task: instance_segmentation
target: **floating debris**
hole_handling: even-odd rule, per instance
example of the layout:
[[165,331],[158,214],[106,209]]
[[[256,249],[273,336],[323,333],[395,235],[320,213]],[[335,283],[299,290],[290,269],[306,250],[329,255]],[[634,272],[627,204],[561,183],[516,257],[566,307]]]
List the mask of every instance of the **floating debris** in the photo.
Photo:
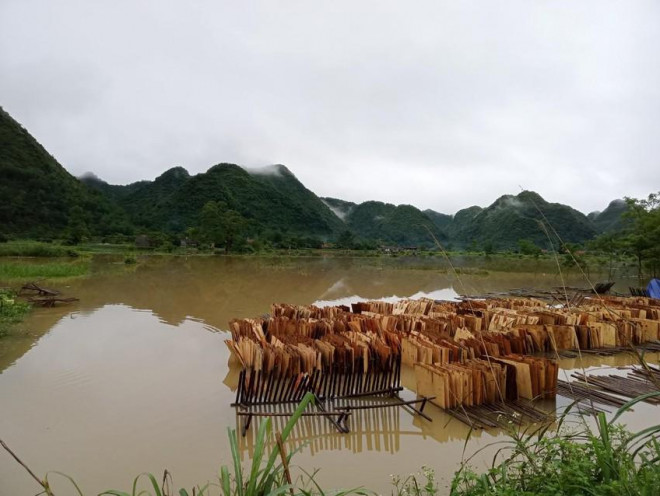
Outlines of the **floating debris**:
[[42,287],[33,282],[28,282],[21,287],[19,294],[21,295],[27,292],[30,293],[35,293],[41,296],[57,296],[61,292]]

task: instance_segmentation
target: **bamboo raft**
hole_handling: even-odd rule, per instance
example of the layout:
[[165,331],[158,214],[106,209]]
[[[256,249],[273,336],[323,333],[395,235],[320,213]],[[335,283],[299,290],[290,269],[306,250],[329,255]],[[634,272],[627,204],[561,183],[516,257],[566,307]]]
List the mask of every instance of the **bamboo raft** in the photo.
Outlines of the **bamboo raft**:
[[520,426],[524,421],[537,422],[543,422],[548,421],[551,417],[549,414],[538,409],[529,402],[518,400],[516,401],[507,403],[501,402],[497,403],[448,409],[446,413],[475,429],[494,428],[507,428],[513,423]]
[[[586,374],[576,372],[571,375],[577,380],[570,383],[572,387],[590,388],[590,392],[589,396],[599,398],[608,393],[612,393],[625,398],[631,399],[643,395],[651,393],[660,392],[660,369],[651,366],[647,369],[636,366],[627,368],[628,374],[624,376],[613,374],[604,375]],[[643,400],[647,403],[655,405],[660,404],[660,396],[653,396]]]

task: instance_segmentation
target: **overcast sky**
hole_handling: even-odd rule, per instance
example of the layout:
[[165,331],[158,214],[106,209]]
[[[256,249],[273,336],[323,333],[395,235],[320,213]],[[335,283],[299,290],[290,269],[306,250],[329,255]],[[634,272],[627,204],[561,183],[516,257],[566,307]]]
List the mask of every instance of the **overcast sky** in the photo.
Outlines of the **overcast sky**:
[[314,193],[359,202],[372,199],[450,212],[475,204],[486,206],[503,194],[533,189],[550,201],[567,203],[585,212],[603,209],[611,199],[624,196],[643,197],[660,188],[660,3],[656,1],[491,1],[371,2],[347,1],[254,2],[226,1],[64,1],[0,0],[0,104],[19,121],[75,176],[90,170],[110,183],[121,184],[154,177],[177,164],[197,174],[222,161],[253,167],[283,162]]

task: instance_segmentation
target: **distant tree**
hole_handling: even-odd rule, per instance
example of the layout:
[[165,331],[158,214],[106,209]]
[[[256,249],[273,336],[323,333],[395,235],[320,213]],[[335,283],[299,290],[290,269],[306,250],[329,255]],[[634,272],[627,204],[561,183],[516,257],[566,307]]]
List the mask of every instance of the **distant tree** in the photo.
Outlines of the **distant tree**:
[[86,221],[84,211],[79,205],[75,205],[70,210],[67,231],[67,242],[71,244],[78,244],[84,239],[89,237],[90,233]]
[[247,221],[241,214],[234,210],[226,210],[222,215],[222,225],[224,232],[224,242],[226,251],[230,252],[235,248],[244,244],[245,238],[245,232],[247,225]]
[[620,256],[624,247],[621,233],[609,231],[595,238],[587,243],[589,249],[603,254],[608,257],[608,280],[612,280],[614,271],[614,263]]
[[643,273],[643,266],[647,265],[651,274],[657,277],[660,267],[660,192],[651,194],[645,199],[639,199],[625,198],[629,208],[622,216],[630,220],[630,225],[622,241],[625,249],[637,259],[638,276],[641,280]]
[[348,230],[344,230],[339,236],[336,243],[336,247],[343,249],[352,249],[355,244],[355,237],[353,233]]
[[274,231],[271,236],[270,239],[272,242],[276,247],[280,247],[284,241],[284,237],[281,231]]
[[562,264],[568,269],[577,268],[588,275],[588,271],[589,267],[587,259],[584,256],[584,251],[580,245],[576,243],[565,243],[561,246],[560,251],[563,255],[563,260]]
[[248,221],[239,212],[227,208],[223,202],[209,201],[204,206],[200,214],[200,218],[199,233],[201,241],[209,244],[214,247],[221,246],[225,247],[226,252],[230,252],[239,247],[244,246]]
[[203,207],[200,213],[200,220],[198,233],[201,241],[212,246],[221,245],[224,240],[224,232],[222,208],[219,202],[213,201],[208,201]]
[[532,255],[536,257],[540,255],[542,251],[533,241],[526,239],[518,239],[518,249],[520,254],[527,255]]

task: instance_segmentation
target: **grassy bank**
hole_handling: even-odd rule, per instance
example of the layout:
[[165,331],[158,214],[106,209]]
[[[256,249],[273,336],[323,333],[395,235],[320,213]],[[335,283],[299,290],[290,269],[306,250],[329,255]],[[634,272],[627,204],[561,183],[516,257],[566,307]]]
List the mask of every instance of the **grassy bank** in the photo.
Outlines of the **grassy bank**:
[[24,282],[32,280],[55,279],[60,279],[78,277],[88,274],[90,265],[89,260],[77,260],[73,262],[62,262],[58,261],[37,263],[30,263],[12,260],[10,261],[0,261],[0,281],[9,282]]
[[[265,246],[250,246],[242,252],[225,253],[223,249],[217,250],[175,246],[170,243],[157,248],[141,248],[132,243],[104,243],[86,242],[71,246],[56,241],[48,243],[26,240],[15,240],[0,244],[0,257],[81,257],[98,254],[134,256],[143,255],[197,256],[233,256],[275,258],[284,257],[320,257],[359,258],[379,260],[404,268],[418,268],[422,270],[436,270],[449,272],[455,269],[464,270],[479,271],[484,274],[490,271],[499,272],[557,273],[561,270],[567,272],[580,272],[573,258],[566,254],[541,253],[529,254],[510,252],[486,253],[482,251],[453,251],[445,252],[435,249],[387,251],[372,249],[303,248],[284,249]],[[581,252],[577,259],[582,270],[588,275],[592,273],[603,274],[603,279],[634,274],[636,270],[636,263],[632,258],[620,257],[614,261],[596,252]]]

